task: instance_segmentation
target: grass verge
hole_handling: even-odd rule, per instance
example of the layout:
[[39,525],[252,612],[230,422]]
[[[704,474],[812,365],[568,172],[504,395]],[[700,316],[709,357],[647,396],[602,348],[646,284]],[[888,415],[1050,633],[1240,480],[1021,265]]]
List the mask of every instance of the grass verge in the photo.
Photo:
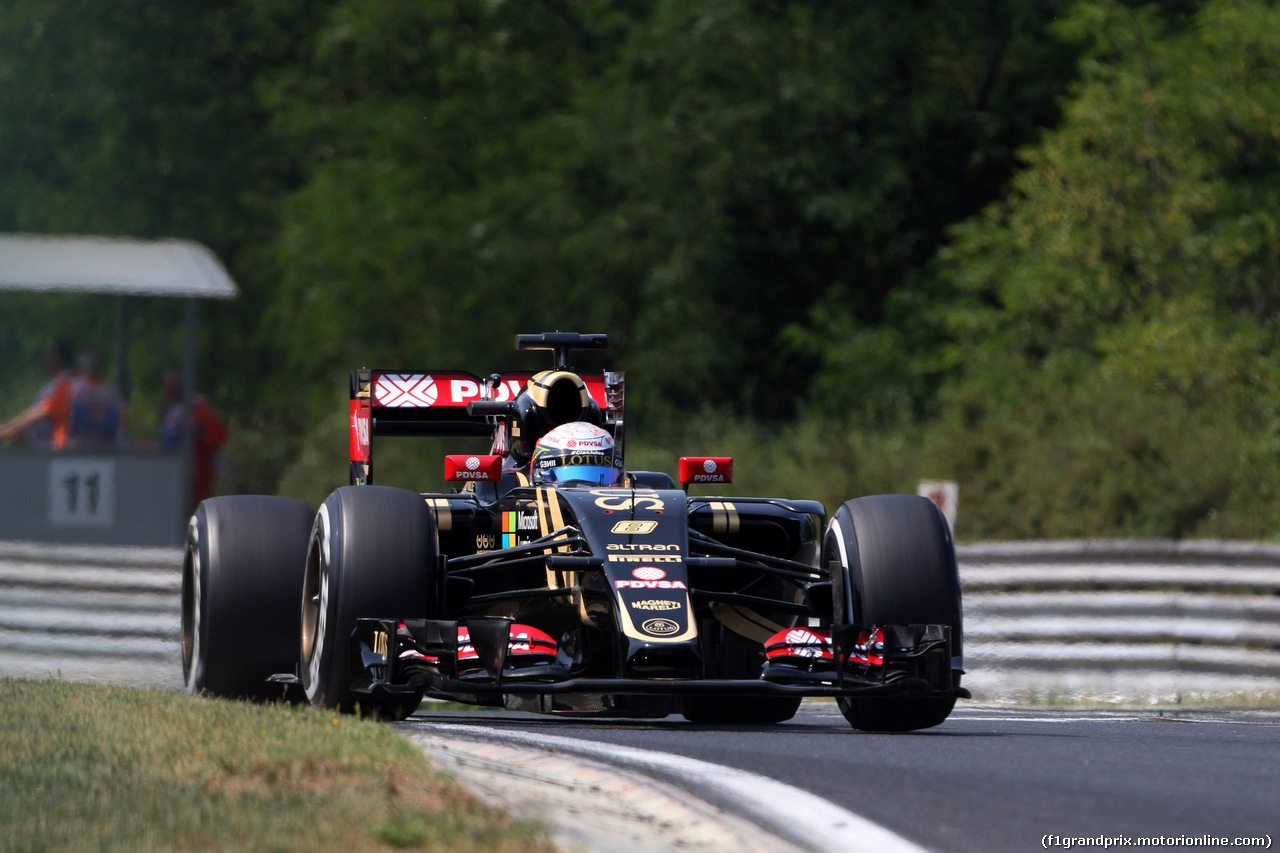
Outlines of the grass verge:
[[289,851],[416,850],[553,851],[546,828],[515,819],[480,803],[439,773],[415,747],[380,724],[305,708],[189,698],[175,693],[78,683],[0,678],[0,824],[5,828],[0,851]]

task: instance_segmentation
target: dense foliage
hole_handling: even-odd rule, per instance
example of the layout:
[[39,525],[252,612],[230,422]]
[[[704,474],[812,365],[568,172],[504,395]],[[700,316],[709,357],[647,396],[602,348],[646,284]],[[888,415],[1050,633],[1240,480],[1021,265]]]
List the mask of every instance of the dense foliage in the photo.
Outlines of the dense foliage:
[[[961,481],[961,536],[1275,535],[1265,507],[1280,484],[1276,459],[1278,184],[1280,13],[1266,0],[1142,4],[1107,0],[930,0],[893,4],[711,0],[705,2],[294,0],[125,0],[107,7],[79,0],[13,0],[0,11],[0,230],[191,237],[216,248],[243,288],[237,303],[205,310],[204,385],[238,424],[224,487],[292,491],[315,500],[343,476],[340,409],[346,369],[363,364],[501,368],[541,363],[509,351],[512,333],[560,328],[611,333],[607,364],[629,370],[634,451],[655,467],[676,453],[740,448],[751,488],[837,500],[869,491],[910,491],[921,476]],[[92,299],[25,300],[7,295],[0,331],[0,390],[27,393],[41,342],[59,332],[99,346],[111,335]],[[142,381],[176,348],[173,306],[131,305],[132,368]],[[707,430],[675,414],[693,405],[712,420]]]

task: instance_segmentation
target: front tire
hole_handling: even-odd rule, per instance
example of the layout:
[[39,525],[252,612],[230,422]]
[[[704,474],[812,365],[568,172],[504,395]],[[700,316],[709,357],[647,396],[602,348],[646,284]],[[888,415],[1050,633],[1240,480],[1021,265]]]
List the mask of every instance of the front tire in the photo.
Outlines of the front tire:
[[[958,687],[962,644],[961,597],[954,546],[948,526],[936,506],[926,498],[909,495],[877,495],[844,502],[832,517],[823,541],[823,564],[840,563],[844,591],[836,600],[836,620],[868,628],[877,625],[936,624],[951,626],[952,669],[950,682],[935,687]],[[946,719],[955,705],[955,697],[896,696],[837,699],[841,711],[854,728],[866,731],[893,732],[911,731],[939,725]]]
[[184,687],[186,693],[261,700],[284,697],[284,687],[268,684],[266,678],[275,673],[292,673],[297,665],[296,644],[299,622],[296,600],[302,576],[313,512],[304,501],[272,496],[226,496],[201,501],[189,522],[183,569],[181,626]]
[[438,614],[434,578],[438,548],[438,536],[434,515],[421,496],[411,491],[370,485],[343,487],[330,494],[315,517],[302,580],[301,639],[302,685],[311,704],[351,712],[357,709],[398,720],[414,710],[419,703],[398,698],[379,704],[353,689],[352,635],[358,618],[435,618]]

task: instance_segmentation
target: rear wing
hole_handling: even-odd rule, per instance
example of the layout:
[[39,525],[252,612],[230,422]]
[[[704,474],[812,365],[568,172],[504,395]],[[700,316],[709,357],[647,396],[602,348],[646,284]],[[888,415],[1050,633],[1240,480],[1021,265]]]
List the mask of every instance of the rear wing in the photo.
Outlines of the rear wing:
[[[352,484],[364,484],[371,481],[372,469],[371,441],[374,436],[495,437],[500,443],[501,435],[490,416],[468,414],[467,403],[484,400],[507,402],[516,399],[535,372],[506,372],[483,378],[468,372],[452,370],[430,371],[363,369],[351,372],[349,442]],[[590,395],[603,410],[607,404],[604,373],[579,373]],[[506,447],[494,447],[495,452],[504,453]]]

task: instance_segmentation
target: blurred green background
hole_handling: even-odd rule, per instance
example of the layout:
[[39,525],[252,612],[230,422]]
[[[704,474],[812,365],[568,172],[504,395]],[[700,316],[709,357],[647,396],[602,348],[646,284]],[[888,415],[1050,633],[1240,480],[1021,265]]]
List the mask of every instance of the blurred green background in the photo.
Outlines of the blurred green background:
[[[580,367],[628,371],[628,463],[671,471],[679,454],[735,455],[736,490],[838,501],[864,493],[913,491],[921,477],[960,482],[959,539],[1098,536],[1275,538],[1280,471],[1277,442],[1280,285],[1280,9],[1261,0],[1145,4],[1097,0],[919,0],[901,3],[437,0],[9,0],[0,6],[0,232],[185,237],[211,246],[242,288],[239,300],[201,307],[201,386],[232,426],[219,491],[286,493],[316,502],[346,479],[346,371],[357,366],[490,370],[542,368],[546,354],[513,352],[514,333],[559,330],[610,333],[610,350],[581,357]],[[40,351],[56,335],[112,353],[114,304],[98,296],[0,294],[0,389],[10,418],[42,384]],[[160,370],[180,354],[181,305],[131,299],[132,433],[153,436]],[[377,447],[379,481],[439,489],[443,444],[391,442]]]

